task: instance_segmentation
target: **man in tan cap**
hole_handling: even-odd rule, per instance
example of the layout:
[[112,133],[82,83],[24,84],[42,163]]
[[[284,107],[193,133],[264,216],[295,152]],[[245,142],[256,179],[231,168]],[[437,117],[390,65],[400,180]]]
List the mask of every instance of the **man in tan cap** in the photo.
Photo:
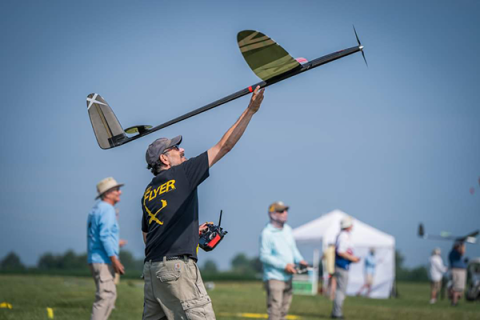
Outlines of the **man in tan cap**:
[[253,116],[258,110],[263,99],[263,91],[257,87],[252,96],[249,105],[236,122],[224,135],[218,143],[207,151],[189,160],[185,159],[185,150],[179,146],[183,139],[180,135],[172,139],[162,138],[156,140],[147,148],[146,157],[148,167],[155,176],[147,187],[141,200],[143,209],[142,228],[145,244],[145,261],[143,274],[145,279],[143,320],[173,319],[215,319],[211,301],[206,291],[196,262],[199,239],[199,232],[204,227],[199,225],[197,188],[209,175],[209,169],[232,149],[243,134]]
[[291,227],[286,224],[288,216],[288,206],[280,201],[272,203],[269,207],[268,212],[270,221],[263,230],[260,237],[260,259],[263,264],[263,277],[267,294],[267,313],[270,320],[285,320],[293,297],[292,276],[296,271],[295,265],[300,264],[304,266],[308,266],[308,264],[299,252],[296,246]]
[[124,184],[118,184],[114,178],[110,177],[100,181],[97,185],[97,195],[96,199],[100,199],[91,210],[88,216],[87,231],[88,261],[90,269],[96,284],[96,294],[92,309],[91,320],[98,320],[107,319],[115,305],[116,295],[116,287],[114,283],[115,273],[124,274],[124,268],[118,259],[120,242],[119,233],[119,228],[114,205],[120,201],[121,192],[120,188]]

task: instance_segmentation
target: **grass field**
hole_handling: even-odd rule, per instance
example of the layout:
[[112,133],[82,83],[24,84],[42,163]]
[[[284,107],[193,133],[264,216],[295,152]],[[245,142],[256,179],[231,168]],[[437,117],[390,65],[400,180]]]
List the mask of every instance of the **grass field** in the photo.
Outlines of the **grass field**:
[[[0,319],[48,319],[46,307],[54,309],[54,319],[89,319],[90,310],[94,295],[94,284],[92,279],[80,277],[0,275],[0,303],[7,302],[12,305],[12,309],[0,308]],[[380,300],[352,297],[347,298],[344,308],[345,318],[351,319],[480,319],[480,303],[467,303],[463,299],[458,307],[451,307],[446,300],[433,305],[428,305],[429,289],[428,284],[406,283],[399,283],[398,287],[400,295],[397,299]],[[218,282],[209,293],[213,301],[217,319],[247,319],[236,314],[243,313],[265,314],[265,293],[260,282]],[[118,288],[117,306],[109,319],[141,319],[143,303],[143,282],[135,280],[122,280]],[[305,320],[314,319],[328,319],[331,311],[331,302],[324,297],[318,296],[313,297],[296,295],[294,299],[289,313]]]

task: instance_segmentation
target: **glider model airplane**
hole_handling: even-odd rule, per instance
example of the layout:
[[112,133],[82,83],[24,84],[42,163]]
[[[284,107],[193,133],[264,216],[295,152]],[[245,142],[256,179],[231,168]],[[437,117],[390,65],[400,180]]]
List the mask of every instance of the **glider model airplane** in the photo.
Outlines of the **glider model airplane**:
[[478,230],[464,236],[454,236],[449,233],[451,232],[446,232],[444,231],[439,234],[441,235],[432,235],[425,233],[424,227],[423,224],[419,224],[418,232],[418,236],[424,239],[445,240],[455,241],[462,242],[466,242],[471,244],[475,244],[480,231]]
[[237,37],[239,48],[245,60],[253,71],[262,81],[230,95],[157,126],[141,125],[130,127],[124,130],[107,102],[97,93],[89,94],[87,98],[87,109],[98,144],[103,149],[110,149],[124,144],[211,109],[253,92],[257,86],[263,88],[322,65],[344,57],[360,51],[366,63],[363,48],[354,27],[354,30],[358,45],[323,56],[309,62],[303,58],[294,59],[279,45],[272,39],[260,32],[251,30],[245,30],[238,33]]

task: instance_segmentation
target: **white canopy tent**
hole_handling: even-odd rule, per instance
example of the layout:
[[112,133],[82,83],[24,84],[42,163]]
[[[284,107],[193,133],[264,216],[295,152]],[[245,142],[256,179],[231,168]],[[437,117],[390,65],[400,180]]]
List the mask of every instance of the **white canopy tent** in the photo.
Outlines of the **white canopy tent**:
[[[391,293],[395,278],[395,241],[394,237],[370,226],[354,218],[354,224],[351,232],[354,254],[363,259],[358,263],[353,263],[350,265],[349,280],[347,290],[347,295],[355,295],[365,282],[365,277],[364,272],[365,268],[364,259],[367,255],[370,248],[374,248],[376,265],[374,278],[370,296],[372,298],[388,298]],[[304,243],[313,245],[317,244],[322,246],[322,251],[325,252],[329,244],[335,244],[336,238],[340,231],[340,222],[347,214],[339,210],[335,210],[294,229],[293,234],[298,244]],[[324,272],[324,281],[328,276],[327,272]]]

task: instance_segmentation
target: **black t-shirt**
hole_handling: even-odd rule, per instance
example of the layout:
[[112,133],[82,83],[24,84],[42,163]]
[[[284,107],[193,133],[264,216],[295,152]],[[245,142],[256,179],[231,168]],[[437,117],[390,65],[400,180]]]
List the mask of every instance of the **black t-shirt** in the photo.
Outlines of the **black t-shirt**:
[[152,179],[151,183],[146,188],[142,201],[143,216],[142,221],[142,231],[147,233],[147,237],[145,253],[145,261],[160,261],[166,256],[188,255],[196,259],[199,236],[199,230],[197,186],[209,176],[208,154],[205,152],[200,155],[162,172]]

